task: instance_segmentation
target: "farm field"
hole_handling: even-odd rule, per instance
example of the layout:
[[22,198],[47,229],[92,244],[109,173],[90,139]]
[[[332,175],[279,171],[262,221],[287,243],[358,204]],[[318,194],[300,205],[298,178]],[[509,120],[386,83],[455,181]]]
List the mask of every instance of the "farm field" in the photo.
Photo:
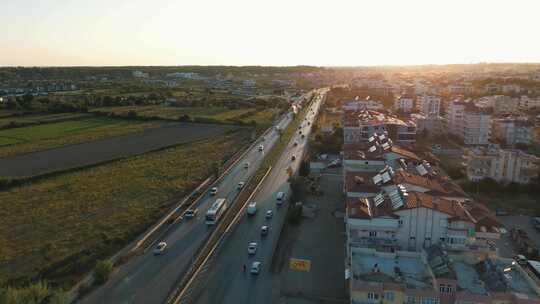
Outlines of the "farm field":
[[25,153],[47,149],[70,144],[74,144],[103,138],[127,134],[161,126],[164,122],[143,122],[101,117],[89,117],[91,118],[64,121],[60,122],[43,124],[18,128],[0,130],[0,158]]
[[102,259],[120,249],[165,213],[173,202],[188,193],[213,172],[215,162],[224,161],[230,157],[242,146],[248,142],[250,133],[248,129],[239,129],[225,135],[198,142],[178,146],[129,158],[98,166],[58,175],[0,192],[0,201],[7,202],[0,212],[0,278],[8,279],[40,277],[60,286],[70,286],[78,276],[90,270],[98,259]]
[[130,111],[135,111],[139,116],[150,117],[158,117],[168,119],[178,119],[184,115],[188,115],[192,118],[199,118],[210,119],[224,122],[238,120],[243,122],[247,122],[254,120],[261,124],[265,124],[270,123],[273,116],[274,111],[270,110],[259,110],[255,108],[235,109],[230,109],[223,107],[170,107],[155,105],[157,106],[133,106],[97,108],[91,111],[106,112],[112,112],[118,115],[126,115]]
[[0,128],[10,125],[12,123],[20,124],[24,125],[37,124],[75,119],[82,118],[90,116],[89,114],[79,113],[59,113],[55,114],[39,114],[31,115],[15,116],[1,117],[0,113]]
[[[161,127],[149,129],[144,131],[72,145],[10,157],[0,158],[0,176],[16,178],[32,176],[95,164],[124,157],[136,155],[178,144],[190,142],[216,136],[238,128],[239,127],[229,125],[183,123],[170,123]],[[43,132],[34,134],[37,138],[44,133],[61,136],[68,126],[62,129],[54,128],[42,130]],[[19,129],[10,129],[14,132]]]

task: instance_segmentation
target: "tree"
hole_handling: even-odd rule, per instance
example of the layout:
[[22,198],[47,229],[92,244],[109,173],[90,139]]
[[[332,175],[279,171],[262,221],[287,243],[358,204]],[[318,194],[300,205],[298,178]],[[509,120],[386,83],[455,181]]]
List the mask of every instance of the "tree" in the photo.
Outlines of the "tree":
[[98,261],[95,267],[94,271],[94,275],[95,283],[100,285],[101,284],[105,283],[108,279],[113,269],[113,263],[109,260],[101,260],[103,261]]
[[302,162],[300,164],[299,171],[299,175],[305,177],[309,175],[310,171],[309,165],[309,161],[307,160],[302,160]]

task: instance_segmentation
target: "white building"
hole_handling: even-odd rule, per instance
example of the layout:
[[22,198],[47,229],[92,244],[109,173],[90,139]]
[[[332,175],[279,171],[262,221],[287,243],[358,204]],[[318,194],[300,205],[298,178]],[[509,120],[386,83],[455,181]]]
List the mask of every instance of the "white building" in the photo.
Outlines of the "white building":
[[423,95],[419,97],[420,101],[420,112],[426,116],[427,117],[438,117],[440,113],[440,107],[441,99],[439,96],[429,95]]
[[490,178],[498,182],[505,183],[513,182],[523,184],[527,183],[532,179],[538,177],[538,168],[539,158],[516,149],[502,149],[496,145],[490,145],[487,147],[477,147],[466,150],[464,156],[465,161],[463,164],[466,169],[468,179],[472,181],[478,181],[486,178]]
[[393,115],[383,114],[385,113],[369,110],[357,111],[344,109],[343,120],[344,143],[349,144],[367,142],[369,138],[375,134],[382,134],[386,132],[388,137],[397,144],[414,144],[416,140],[416,125],[410,120],[405,121]]
[[406,187],[399,185],[391,185],[373,197],[356,198],[352,197],[347,199],[346,221],[348,241],[348,246],[355,247],[373,248],[379,251],[386,251],[405,250],[418,251],[436,244],[440,245],[448,250],[459,251],[476,251],[480,254],[495,253],[497,249],[492,242],[500,238],[500,225],[493,215],[484,207],[476,203],[463,203],[455,202],[425,193],[415,192],[408,192]]
[[412,96],[408,95],[401,95],[395,100],[394,105],[394,109],[397,111],[402,111],[406,113],[409,113],[413,111],[414,107],[414,100]]
[[446,115],[446,124],[448,132],[457,136],[463,140],[466,145],[485,145],[489,144],[491,124],[491,115],[485,110],[478,107],[471,102],[452,101],[449,104]]
[[527,144],[527,145],[532,143],[534,125],[532,122],[528,121],[526,117],[509,117],[505,118],[498,118],[492,120],[492,133],[493,137],[497,139],[501,142],[508,145],[523,144]]
[[529,110],[535,108],[540,108],[540,98],[531,98],[525,95],[523,97],[522,95],[519,101],[519,108],[522,110]]
[[379,110],[383,109],[383,105],[379,102],[371,99],[370,98],[369,96],[364,99],[361,99],[357,96],[353,101],[345,102],[343,106],[343,110],[348,111],[372,110]]

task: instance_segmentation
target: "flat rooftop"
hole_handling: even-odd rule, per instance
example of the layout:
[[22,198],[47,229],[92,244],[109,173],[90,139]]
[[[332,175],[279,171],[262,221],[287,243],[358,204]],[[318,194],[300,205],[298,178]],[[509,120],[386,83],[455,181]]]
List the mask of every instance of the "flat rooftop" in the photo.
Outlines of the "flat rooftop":
[[406,253],[397,252],[393,253],[387,253],[377,252],[373,250],[360,249],[353,251],[352,260],[352,269],[353,279],[363,282],[394,283],[405,284],[408,289],[433,289],[432,280],[427,267],[422,261],[419,253],[408,252]]

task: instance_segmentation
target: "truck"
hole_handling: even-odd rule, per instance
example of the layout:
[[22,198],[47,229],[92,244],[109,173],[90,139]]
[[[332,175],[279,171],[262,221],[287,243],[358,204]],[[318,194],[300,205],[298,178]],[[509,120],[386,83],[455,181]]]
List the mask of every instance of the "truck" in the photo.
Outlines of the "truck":
[[257,210],[257,203],[255,202],[250,202],[247,208],[247,212],[248,216],[252,216],[256,214]]

